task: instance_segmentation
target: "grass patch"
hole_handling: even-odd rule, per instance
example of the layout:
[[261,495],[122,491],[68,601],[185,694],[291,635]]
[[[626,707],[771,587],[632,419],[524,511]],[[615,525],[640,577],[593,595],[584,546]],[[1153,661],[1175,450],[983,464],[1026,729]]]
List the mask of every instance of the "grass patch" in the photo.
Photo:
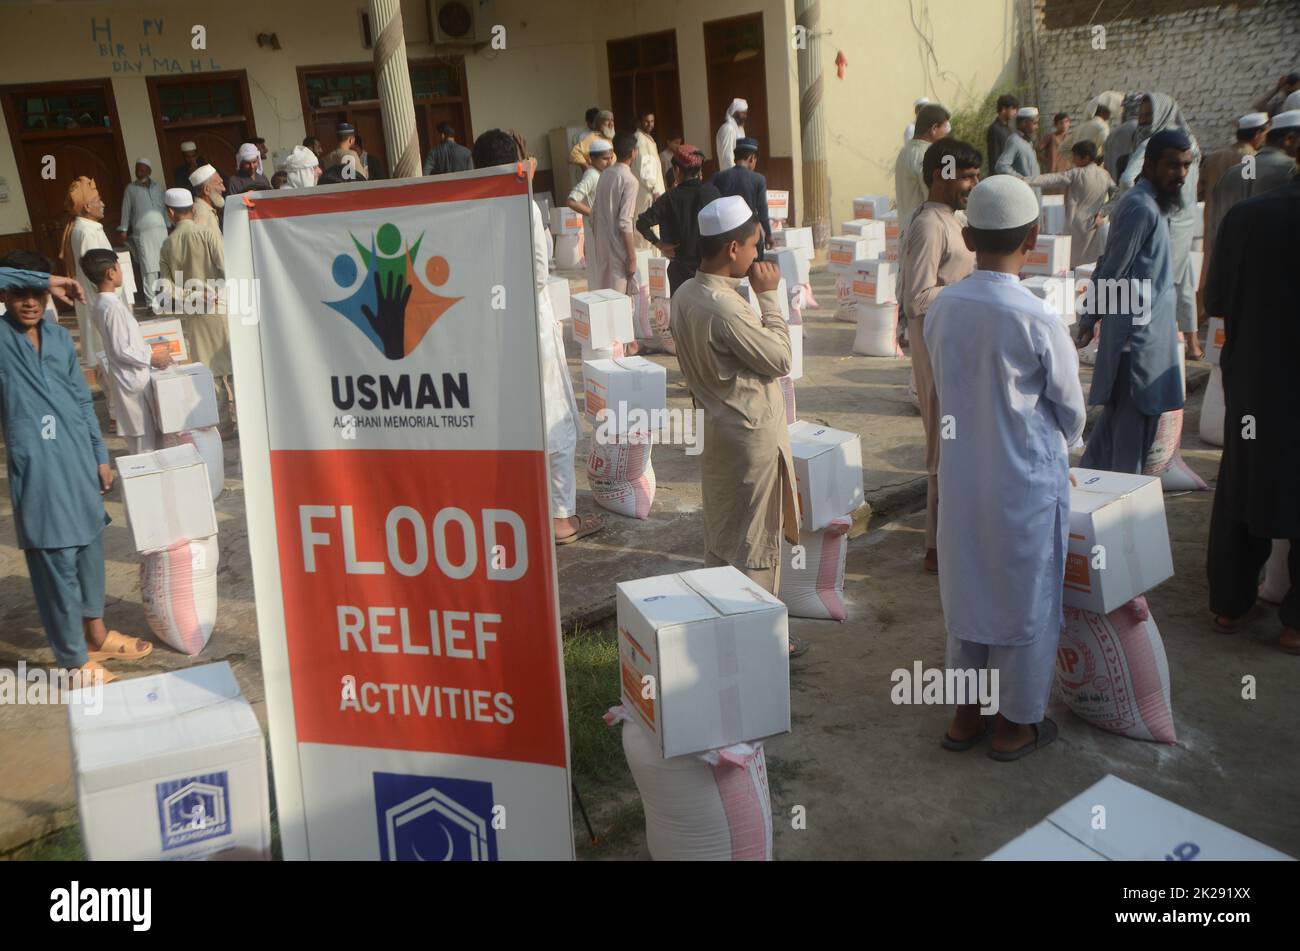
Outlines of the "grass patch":
[[63,828],[57,832],[21,847],[8,855],[8,859],[18,861],[85,861],[86,855],[78,824]]
[[[950,123],[952,136],[973,146],[983,154],[986,150],[986,132],[990,124],[996,117],[996,100],[1002,94],[1014,95],[1022,105],[1031,105],[1028,85],[1008,84],[1002,87],[992,90],[980,102],[968,101],[952,112]],[[985,175],[990,173],[993,164],[999,156],[985,156]]]
[[606,725],[602,718],[609,708],[619,703],[620,695],[617,640],[612,625],[605,629],[577,628],[564,639],[564,650],[573,774],[585,799],[587,785],[609,783],[630,778],[622,751],[621,729]]

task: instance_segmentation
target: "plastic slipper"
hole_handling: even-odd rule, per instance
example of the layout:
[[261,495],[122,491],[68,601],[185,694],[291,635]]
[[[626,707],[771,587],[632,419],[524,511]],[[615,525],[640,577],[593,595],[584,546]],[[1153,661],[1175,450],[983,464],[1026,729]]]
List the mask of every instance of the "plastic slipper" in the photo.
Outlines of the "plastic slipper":
[[1059,731],[1054,721],[1045,717],[1040,723],[1034,725],[1035,737],[1034,741],[1013,750],[1001,751],[990,749],[989,758],[1001,762],[1009,762],[1017,760],[1048,745],[1056,739]]
[[110,630],[100,648],[89,652],[88,656],[91,661],[113,660],[137,660],[149,655],[153,649],[153,645],[146,642],[143,650],[134,646],[134,642],[142,639],[129,637],[116,630]]
[[985,717],[983,731],[965,740],[954,740],[946,731],[941,741],[941,746],[945,749],[952,751],[967,751],[988,737],[992,731],[992,717]]
[[562,537],[556,537],[555,544],[559,546],[570,544],[580,539],[594,534],[600,531],[605,525],[603,518],[596,515],[580,516],[578,528],[573,534]]
[[808,652],[810,644],[807,641],[789,634],[789,646],[790,644],[789,658],[792,659],[802,656]]
[[89,660],[74,672],[80,675],[80,686],[84,688],[98,684],[106,684],[116,681],[117,676],[94,660]]

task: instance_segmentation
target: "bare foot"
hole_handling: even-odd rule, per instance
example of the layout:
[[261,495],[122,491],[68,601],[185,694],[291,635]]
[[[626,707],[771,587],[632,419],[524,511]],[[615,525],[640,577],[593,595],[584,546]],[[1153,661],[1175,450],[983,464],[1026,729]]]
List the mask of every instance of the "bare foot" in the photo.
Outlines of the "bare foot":
[[947,733],[952,740],[960,742],[965,742],[983,734],[986,726],[978,705],[974,704],[964,704],[957,707]]
[[1010,752],[1035,742],[1037,735],[1032,724],[1017,724],[1010,721],[998,713],[996,720],[996,729],[991,745],[993,750],[1000,752]]

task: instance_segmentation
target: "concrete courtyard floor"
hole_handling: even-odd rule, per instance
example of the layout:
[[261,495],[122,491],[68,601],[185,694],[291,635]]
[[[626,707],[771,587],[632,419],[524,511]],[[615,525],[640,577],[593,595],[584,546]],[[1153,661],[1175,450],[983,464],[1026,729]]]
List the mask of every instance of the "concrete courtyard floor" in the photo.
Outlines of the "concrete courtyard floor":
[[[893,705],[890,672],[913,665],[942,666],[944,639],[937,580],[922,571],[923,442],[919,418],[907,398],[910,361],[851,356],[853,326],[834,321],[834,278],[818,268],[812,284],[822,306],[805,314],[805,378],[795,386],[800,418],[861,434],[871,530],[851,542],[845,579],[851,617],[844,623],[792,619],[791,629],[813,645],[792,667],[793,732],[766,743],[778,782],[773,800],[777,858],[981,858],[1106,774],[1113,773],[1285,852],[1300,856],[1300,825],[1293,808],[1300,770],[1292,729],[1297,698],[1297,660],[1275,650],[1276,612],[1257,611],[1247,628],[1233,638],[1212,634],[1207,624],[1204,557],[1212,492],[1165,496],[1177,574],[1148,596],[1169,656],[1178,746],[1143,743],[1097,731],[1054,702],[1051,713],[1062,729],[1057,744],[1016,764],[993,763],[980,750],[951,754],[937,745],[951,711]],[[658,486],[651,518],[641,521],[607,514],[607,530],[579,544],[558,549],[561,607],[566,627],[599,625],[612,615],[615,582],[699,566],[702,560],[698,460],[676,444],[652,450]],[[0,706],[0,856],[77,822],[65,712],[61,707]],[[161,645],[141,664],[117,665],[119,672],[150,673],[227,660],[262,722],[265,710],[237,442],[226,445],[226,490],[218,501],[221,613],[211,640],[201,655],[191,659]],[[7,485],[0,492],[0,666],[51,663],[13,527]],[[106,500],[113,523],[106,530],[108,620],[122,631],[148,635],[138,587],[138,560],[129,543],[119,489]],[[1192,366],[1183,455],[1212,486],[1220,454],[1194,435],[1207,367]],[[690,406],[674,357],[653,356],[669,369],[670,406]],[[583,474],[592,430],[586,425],[578,459],[580,510],[595,510]],[[1258,683],[1258,700],[1241,700],[1241,678],[1250,673]],[[575,387],[582,382],[578,347],[568,345]],[[791,808],[806,809],[806,829],[791,828]],[[612,857],[635,858],[642,850],[635,840]],[[114,456],[125,450],[121,438],[108,437]]]

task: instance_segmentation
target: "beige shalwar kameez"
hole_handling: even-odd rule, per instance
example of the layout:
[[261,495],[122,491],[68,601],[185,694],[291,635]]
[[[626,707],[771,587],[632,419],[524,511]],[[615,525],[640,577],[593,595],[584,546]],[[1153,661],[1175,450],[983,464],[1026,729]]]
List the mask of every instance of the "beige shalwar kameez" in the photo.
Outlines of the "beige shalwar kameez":
[[773,594],[778,590],[782,539],[798,544],[800,523],[784,399],[778,380],[790,372],[792,354],[788,328],[781,314],[777,290],[757,295],[762,314],[759,318],[736,289],[740,280],[701,272],[681,285],[671,299],[671,326],[680,365],[698,409],[703,410],[702,487],[707,565],[733,565]]
[[1102,230],[1095,222],[1097,215],[1118,188],[1104,167],[1094,163],[1081,167],[1077,166],[1066,171],[1039,175],[1026,180],[1030,186],[1044,188],[1065,188],[1065,223],[1071,238],[1071,268],[1097,262],[1102,250]]

